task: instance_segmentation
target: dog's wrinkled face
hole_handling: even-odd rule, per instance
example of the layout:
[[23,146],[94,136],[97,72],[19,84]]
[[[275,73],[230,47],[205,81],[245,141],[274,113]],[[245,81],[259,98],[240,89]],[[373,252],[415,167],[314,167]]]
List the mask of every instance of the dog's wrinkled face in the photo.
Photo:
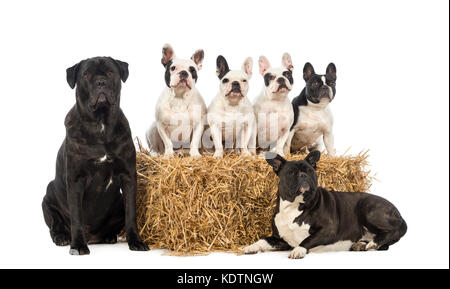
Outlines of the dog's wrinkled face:
[[185,90],[191,90],[195,85],[197,81],[198,77],[198,71],[201,69],[204,56],[203,50],[198,50],[192,55],[191,59],[184,59],[176,58],[173,48],[169,44],[165,44],[162,50],[162,57],[161,61],[164,67],[166,68],[165,73],[165,79],[166,85],[170,88]]
[[260,73],[263,77],[265,86],[267,90],[270,94],[274,96],[281,95],[285,95],[289,93],[292,89],[293,82],[294,82],[292,74],[293,70],[292,60],[289,54],[285,53],[282,58],[282,67],[276,68],[272,68],[268,60],[264,55],[259,58],[259,67]]
[[77,87],[76,94],[78,107],[85,112],[91,113],[95,113],[99,111],[105,111],[113,107],[118,107],[120,102],[121,79],[124,83],[128,77],[128,64],[110,57],[96,57],[84,60],[77,64],[67,69],[67,81],[71,88]]
[[305,159],[300,161],[288,161],[278,155],[274,156],[274,153],[266,153],[266,160],[272,167],[274,171],[279,177],[279,185],[278,192],[280,197],[285,200],[292,202],[299,196],[303,197],[304,202],[306,202],[313,197],[318,185],[318,179],[315,171],[316,165],[320,158],[320,152],[316,150],[309,153]]
[[252,75],[252,70],[253,62],[251,57],[248,57],[244,62],[242,66],[241,70],[230,70],[227,62],[225,58],[220,55],[217,59],[217,68],[216,72],[218,77],[220,80],[220,90],[221,94],[225,97],[230,105],[234,106],[239,104],[240,100],[246,96],[248,92],[249,86],[249,81]]
[[323,103],[325,104],[330,102],[334,99],[336,92],[336,66],[332,63],[329,64],[326,70],[326,75],[320,75],[316,74],[313,67],[310,63],[306,63],[303,70],[303,77],[306,82],[306,94],[307,100],[315,104]]

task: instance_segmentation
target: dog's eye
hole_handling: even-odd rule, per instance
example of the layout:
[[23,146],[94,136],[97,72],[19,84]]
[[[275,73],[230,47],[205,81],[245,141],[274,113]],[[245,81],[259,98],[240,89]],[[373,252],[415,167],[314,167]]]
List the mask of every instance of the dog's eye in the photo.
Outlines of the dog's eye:
[[171,67],[171,71],[173,71],[177,68],[174,66],[173,66]]
[[245,79],[243,79],[242,82],[245,83],[248,81]]
[[330,81],[329,86],[334,87],[335,87],[335,82],[331,82]]
[[90,77],[91,75],[88,73],[84,73],[83,77],[86,79]]
[[226,78],[222,80],[222,84],[223,82],[224,84],[229,82],[229,80],[230,79]]
[[113,74],[113,72],[112,71],[108,71],[107,74],[108,76],[112,76]]
[[277,77],[275,75],[271,75],[270,80],[273,80]]
[[317,82],[313,82],[312,86],[315,87],[319,87],[319,83]]

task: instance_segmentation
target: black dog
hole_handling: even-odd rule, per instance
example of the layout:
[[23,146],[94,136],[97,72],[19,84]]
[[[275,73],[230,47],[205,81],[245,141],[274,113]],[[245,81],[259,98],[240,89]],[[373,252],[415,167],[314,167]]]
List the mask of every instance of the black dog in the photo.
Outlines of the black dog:
[[77,255],[90,254],[86,243],[116,243],[118,234],[125,225],[128,246],[131,250],[148,251],[147,245],[143,243],[138,235],[136,223],[136,192],[137,188],[136,155],[128,122],[119,106],[120,101],[121,81],[125,82],[128,76],[128,64],[108,57],[97,57],[85,60],[67,69],[67,82],[72,89],[76,86],[76,104],[68,113],[65,120],[66,136],[58,152],[55,179],[49,183],[42,205],[45,221],[49,228],[52,241],[59,246],[70,245],[70,254]]
[[288,250],[292,248],[289,258],[303,258],[309,251],[352,250],[356,251],[377,250],[386,250],[406,233],[407,225],[394,205],[380,197],[366,193],[328,191],[318,186],[318,179],[315,172],[316,164],[320,158],[320,151],[313,151],[303,161],[287,161],[278,155],[273,158],[266,154],[267,161],[279,177],[278,202],[272,224],[272,236],[264,238],[244,249],[245,254],[254,253],[270,250]]

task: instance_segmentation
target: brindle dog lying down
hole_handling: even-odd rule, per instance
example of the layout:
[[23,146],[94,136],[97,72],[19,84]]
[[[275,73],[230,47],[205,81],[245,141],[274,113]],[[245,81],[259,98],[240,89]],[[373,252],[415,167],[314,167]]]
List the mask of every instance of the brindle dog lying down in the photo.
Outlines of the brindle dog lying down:
[[143,251],[148,249],[147,245],[143,243],[138,235],[136,223],[136,192],[137,188],[136,171],[136,154],[128,122],[119,105],[120,101],[121,81],[125,82],[128,76],[128,64],[108,57],[97,57],[84,60],[67,69],[67,80],[71,88],[76,87],[76,103],[65,118],[66,136],[58,152],[55,179],[49,183],[42,205],[46,224],[50,229],[51,238],[56,245],[63,246],[70,244],[70,254],[77,255],[89,254],[88,243],[116,243],[118,234],[125,225],[129,249]]

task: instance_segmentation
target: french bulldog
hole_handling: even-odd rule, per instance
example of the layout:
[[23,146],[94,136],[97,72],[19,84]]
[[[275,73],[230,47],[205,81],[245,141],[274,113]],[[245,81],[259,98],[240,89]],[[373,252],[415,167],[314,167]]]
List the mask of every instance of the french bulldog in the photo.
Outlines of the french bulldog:
[[163,153],[167,157],[173,156],[175,150],[183,151],[183,149],[189,149],[190,156],[195,157],[200,157],[201,155],[199,151],[201,139],[204,128],[206,112],[206,106],[202,97],[195,86],[198,78],[198,72],[201,68],[204,57],[204,50],[198,50],[192,55],[191,59],[185,59],[177,58],[172,47],[167,43],[162,50],[162,57],[161,62],[165,68],[165,80],[166,86],[160,96],[156,106],[156,120],[148,130],[146,136],[148,144],[152,153]]
[[249,144],[256,128],[255,118],[252,105],[247,96],[249,85],[249,81],[252,75],[252,70],[253,62],[250,56],[243,63],[241,70],[230,70],[226,59],[221,55],[217,57],[217,68],[216,73],[220,81],[219,91],[208,108],[207,119],[215,151],[213,156],[219,158],[223,157],[224,145],[226,150],[239,149],[241,154],[248,155],[255,152],[255,147],[250,147]]
[[303,70],[303,77],[306,83],[306,86],[299,95],[292,100],[292,105],[294,113],[294,122],[291,127],[288,143],[290,147],[291,152],[299,151],[306,147],[310,151],[317,149],[321,151],[324,142],[327,151],[330,156],[335,156],[334,139],[332,130],[333,122],[333,117],[328,105],[334,100],[336,92],[336,66],[331,62],[328,66],[325,75],[316,74],[313,67],[310,63],[306,63]]
[[292,76],[293,68],[291,57],[287,52],[282,57],[282,66],[277,68],[272,68],[267,58],[264,56],[259,57],[259,70],[264,79],[264,86],[261,92],[257,97],[254,104],[254,109],[257,121],[257,139],[258,147],[264,151],[270,150],[282,155],[289,152],[287,144],[290,130],[294,120],[294,113],[288,95],[291,90],[294,81]]
[[136,163],[136,153],[128,122],[120,107],[121,81],[125,82],[129,75],[127,63],[108,57],[96,57],[84,60],[67,69],[67,81],[72,90],[76,85],[76,103],[65,117],[66,136],[57,155],[55,179],[48,184],[47,191],[42,203],[44,218],[50,230],[50,235],[54,243],[59,246],[70,245],[70,254],[75,255],[90,254],[87,243],[116,243],[118,235],[125,226],[127,240],[130,250],[149,250],[139,237],[136,224],[136,194],[137,186]]
[[309,252],[342,251],[349,251],[386,250],[400,239],[407,232],[407,225],[394,205],[379,196],[361,192],[344,192],[328,191],[318,186],[318,178],[315,171],[316,165],[320,158],[320,152],[316,150],[309,153],[304,160],[296,161],[288,161],[278,155],[274,156],[266,152],[266,159],[279,178],[277,205],[272,222],[272,234],[243,249],[245,254],[276,250],[291,250],[289,258],[302,258]]

